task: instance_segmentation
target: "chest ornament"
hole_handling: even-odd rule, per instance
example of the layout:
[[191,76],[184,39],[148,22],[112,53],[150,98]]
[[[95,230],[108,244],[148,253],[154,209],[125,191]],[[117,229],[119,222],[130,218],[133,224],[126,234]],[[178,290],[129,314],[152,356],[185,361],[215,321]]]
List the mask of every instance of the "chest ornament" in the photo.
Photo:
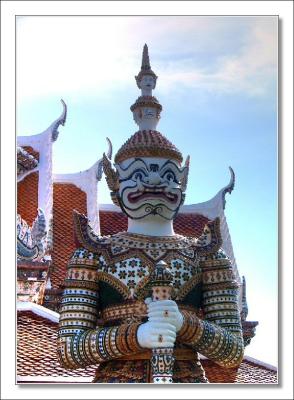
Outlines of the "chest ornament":
[[126,299],[143,299],[149,295],[148,282],[157,262],[163,260],[168,264],[174,274],[172,298],[182,300],[196,285],[202,281],[202,275],[198,263],[200,256],[212,253],[219,249],[221,242],[219,219],[209,222],[205,227],[203,233],[199,238],[187,237],[180,235],[169,237],[156,237],[123,232],[110,236],[98,236],[89,225],[86,217],[78,213],[74,213],[74,223],[77,242],[85,248],[99,255],[97,274],[98,281],[103,281],[115,289]]

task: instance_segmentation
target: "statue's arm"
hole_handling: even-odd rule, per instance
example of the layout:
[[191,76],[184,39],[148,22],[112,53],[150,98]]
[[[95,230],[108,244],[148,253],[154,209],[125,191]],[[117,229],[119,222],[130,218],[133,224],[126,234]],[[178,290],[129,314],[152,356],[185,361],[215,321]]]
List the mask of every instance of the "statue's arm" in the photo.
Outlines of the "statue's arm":
[[238,305],[238,287],[230,261],[222,251],[203,257],[200,263],[202,271],[203,283],[203,305],[204,319],[199,318],[194,314],[183,310],[184,322],[181,329],[178,333],[178,341],[189,344],[203,355],[220,365],[228,368],[237,366],[241,363],[244,353],[244,347],[242,335],[242,330]]
[[78,249],[73,254],[67,268],[67,275],[64,284],[65,289],[63,294],[61,307],[58,337],[58,352],[60,361],[63,366],[69,369],[79,368],[124,356],[142,350],[137,341],[137,331],[140,324],[134,323],[126,325],[106,327],[101,326],[97,326],[97,322],[99,307],[99,296],[97,276],[97,263],[99,260],[89,251],[82,249]]

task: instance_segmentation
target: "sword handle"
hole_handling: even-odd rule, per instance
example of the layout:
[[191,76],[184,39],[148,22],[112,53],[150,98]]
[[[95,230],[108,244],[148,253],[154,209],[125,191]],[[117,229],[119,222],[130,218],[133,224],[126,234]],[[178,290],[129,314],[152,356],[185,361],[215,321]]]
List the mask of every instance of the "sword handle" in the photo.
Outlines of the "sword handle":
[[[173,369],[175,358],[173,355],[173,347],[163,348],[158,348],[152,349],[151,366],[153,379],[153,383],[161,383],[166,384],[173,383],[172,374],[173,376]],[[150,285],[152,289],[152,301],[167,300],[171,299],[172,285],[173,276],[171,272],[167,267],[167,265],[164,261],[160,261],[155,267],[153,272],[150,277]]]

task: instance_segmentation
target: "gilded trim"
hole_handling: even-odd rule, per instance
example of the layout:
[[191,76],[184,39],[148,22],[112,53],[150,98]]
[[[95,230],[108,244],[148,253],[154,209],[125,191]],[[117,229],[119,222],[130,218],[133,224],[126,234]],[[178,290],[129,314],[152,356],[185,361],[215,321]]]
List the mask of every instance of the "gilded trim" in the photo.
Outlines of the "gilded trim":
[[110,274],[106,272],[99,271],[97,274],[98,280],[100,280],[107,283],[117,290],[125,299],[128,299],[129,297],[130,292],[128,287],[124,284],[117,278]]

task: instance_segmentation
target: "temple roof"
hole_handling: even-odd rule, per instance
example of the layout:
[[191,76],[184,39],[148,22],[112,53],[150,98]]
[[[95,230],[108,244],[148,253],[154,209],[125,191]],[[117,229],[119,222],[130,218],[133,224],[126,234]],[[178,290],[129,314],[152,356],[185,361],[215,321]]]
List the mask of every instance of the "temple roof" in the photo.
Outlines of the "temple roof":
[[29,174],[32,175],[32,171],[38,173],[37,179],[38,181],[38,194],[37,196],[38,208],[42,209],[44,213],[47,232],[49,232],[52,216],[52,145],[56,140],[59,134],[58,129],[60,125],[64,125],[66,121],[67,111],[67,107],[64,101],[62,99],[61,101],[63,108],[61,115],[49,125],[50,126],[41,133],[28,136],[17,136],[17,145],[24,148],[32,154],[38,154],[39,160],[40,160],[37,166],[33,169],[19,175],[18,178],[18,182],[23,182]]
[[64,126],[66,121],[67,113],[67,107],[65,102],[61,98],[62,107],[63,105],[63,110],[60,116],[50,124],[48,128],[47,128],[42,132],[38,134],[26,136],[18,136],[17,141],[19,146],[32,146],[35,150],[39,151],[40,147],[44,144],[44,137],[49,136],[51,143],[57,140],[59,134],[58,129],[60,125]]
[[[102,158],[99,158],[91,167],[85,170],[74,173],[60,174],[53,174],[53,184],[72,184],[83,191],[86,195],[87,209],[87,214],[92,227],[96,232],[100,232],[99,215],[98,208],[97,187],[97,183],[101,180],[103,171],[102,164]],[[112,145],[109,139],[107,138],[108,145],[107,156],[111,158],[112,154]]]

